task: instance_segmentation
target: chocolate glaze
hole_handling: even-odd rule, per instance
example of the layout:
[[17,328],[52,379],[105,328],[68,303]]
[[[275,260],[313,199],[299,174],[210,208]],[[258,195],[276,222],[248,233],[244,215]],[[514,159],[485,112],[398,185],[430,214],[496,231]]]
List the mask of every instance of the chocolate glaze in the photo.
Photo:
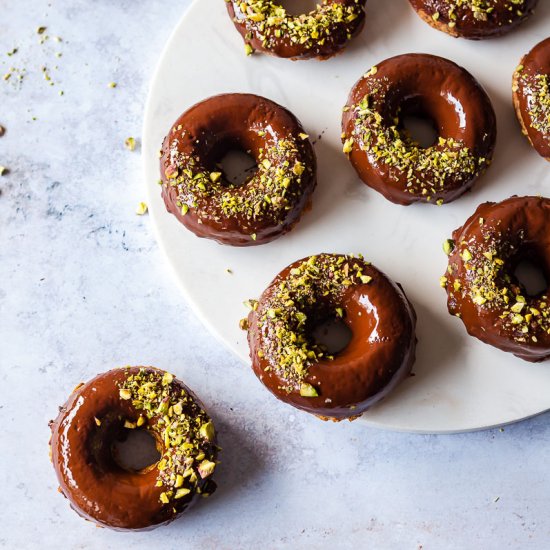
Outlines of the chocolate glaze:
[[[460,317],[469,334],[488,344],[531,362],[541,361],[550,357],[550,288],[536,297],[530,297],[514,275],[515,267],[526,258],[535,261],[545,271],[546,277],[550,282],[550,199],[539,197],[513,197],[499,203],[483,203],[463,226],[453,232],[454,249],[449,257],[449,268],[442,280],[447,291],[449,312]],[[489,298],[485,303],[475,302],[476,288],[484,288],[477,279],[476,270],[487,271],[495,257],[504,262],[494,286],[500,296],[505,288],[509,300],[507,304],[500,299]],[[523,320],[515,325],[511,320],[514,312],[509,310],[517,301],[516,295],[522,296],[527,300],[518,312]],[[472,257],[464,256],[466,248]],[[535,308],[536,316],[530,309]],[[482,296],[488,295],[482,290]],[[528,321],[527,314],[532,314]]]
[[[322,12],[327,8],[327,4],[342,5],[356,16],[353,20],[331,24],[327,29],[328,35],[305,41],[293,41],[285,30],[280,28],[280,36],[275,36],[275,26],[267,34],[262,27],[263,21],[254,22],[244,17],[239,7],[241,3],[239,0],[226,0],[227,9],[237,29],[247,44],[251,46],[254,50],[293,60],[302,60],[314,58],[327,59],[338,53],[346,46],[348,42],[360,33],[364,26],[365,20],[364,6],[367,0],[324,0],[321,6],[309,14],[318,17],[323,17]],[[296,16],[288,15],[287,17],[299,23],[304,16]],[[269,1],[265,2],[275,7],[279,6],[278,2]]]
[[[197,104],[180,116],[163,142],[160,161],[162,184],[162,195],[167,209],[186,227],[198,236],[213,239],[222,244],[238,246],[249,246],[267,243],[292,229],[309,203],[316,184],[316,160],[313,148],[297,118],[286,109],[267,99],[251,94],[224,94],[209,98]],[[288,208],[280,212],[272,208],[254,216],[244,212],[229,216],[220,205],[219,197],[227,193],[237,198],[253,191],[263,200],[268,193],[258,171],[251,175],[241,187],[234,187],[222,176],[222,184],[214,191],[216,200],[202,199],[183,216],[181,206],[182,192],[168,175],[175,170],[183,171],[186,167],[177,160],[177,155],[184,155],[198,159],[198,167],[205,172],[217,170],[215,165],[230,150],[241,149],[248,152],[257,159],[270,147],[275,148],[289,141],[294,142],[295,150],[289,154],[287,160],[292,163],[301,163],[305,169],[299,180],[294,175],[285,195]]]
[[[309,258],[305,258],[290,265],[280,272],[262,294],[257,309],[250,312],[249,319],[248,339],[253,370],[262,383],[279,399],[293,406],[326,419],[354,419],[391,392],[410,372],[415,359],[416,339],[415,333],[416,315],[402,288],[373,266],[359,259],[354,260],[372,280],[367,284],[354,284],[341,294],[337,302],[328,304],[333,310],[336,305],[344,311],[343,321],[352,332],[352,338],[347,347],[331,359],[320,359],[308,368],[305,382],[316,387],[319,392],[319,397],[302,397],[298,388],[287,391],[288,380],[277,374],[268,355],[260,356],[259,351],[268,349],[266,338],[269,331],[261,326],[261,319],[280,283],[288,278],[291,271]],[[326,298],[318,295],[319,306],[307,311],[308,321],[312,327],[326,319]],[[336,258],[342,255],[329,255]]]
[[515,70],[513,81],[513,99],[517,116],[523,131],[536,151],[547,160],[550,161],[550,121],[547,120],[547,125],[545,129],[538,129],[533,126],[534,121],[530,111],[530,105],[542,105],[537,93],[536,80],[537,75],[545,76],[550,80],[550,38],[547,38],[536,45],[520,62],[521,70]]
[[[475,11],[466,2],[459,6],[454,0],[409,0],[411,5],[422,19],[431,26],[452,36],[476,40],[500,36],[513,30],[532,14],[538,0],[524,0],[519,4],[511,0],[488,0],[487,6],[492,8],[492,12],[480,11]],[[457,18],[450,18],[451,8]]]
[[[427,194],[411,193],[409,173],[380,161],[376,157],[361,149],[359,141],[355,140],[349,158],[362,181],[384,195],[389,200],[398,204],[408,205],[416,201],[449,202],[456,199],[471,187],[490,162],[493,154],[496,137],[496,118],[490,100],[484,90],[470,73],[447,59],[427,54],[405,54],[388,59],[377,65],[356,83],[349,96],[342,118],[343,140],[350,136],[357,122],[353,106],[369,95],[382,119],[382,125],[391,126],[405,115],[415,114],[429,117],[434,123],[441,138],[451,138],[468,148],[472,157],[479,162],[474,173],[461,173],[449,169],[444,188],[438,186]],[[430,182],[425,170],[417,170],[418,178]],[[370,142],[375,144],[378,137],[374,132]],[[433,150],[442,150],[441,146],[436,143]]]
[[[158,500],[164,489],[156,486],[159,471],[156,464],[140,472],[127,471],[118,466],[113,458],[111,445],[124,430],[123,426],[125,419],[135,423],[141,414],[130,402],[120,398],[120,386],[129,374],[139,372],[139,367],[111,370],[76,388],[60,411],[56,420],[50,423],[52,433],[50,442],[52,462],[60,485],[60,491],[69,501],[73,509],[81,516],[100,525],[117,530],[148,530],[172,521],[198,500],[201,496],[195,491],[183,498],[165,505]],[[174,379],[174,385],[185,390],[202,409],[201,404],[190,390],[180,381]],[[206,479],[198,482],[204,487],[213,483]],[[211,449],[212,457],[216,454],[215,440]],[[163,452],[163,444],[157,440],[157,448]],[[101,426],[96,425],[96,419],[101,419]],[[184,413],[191,414],[191,409],[185,409]],[[149,420],[147,426],[157,422]],[[149,366],[147,371],[157,371]]]

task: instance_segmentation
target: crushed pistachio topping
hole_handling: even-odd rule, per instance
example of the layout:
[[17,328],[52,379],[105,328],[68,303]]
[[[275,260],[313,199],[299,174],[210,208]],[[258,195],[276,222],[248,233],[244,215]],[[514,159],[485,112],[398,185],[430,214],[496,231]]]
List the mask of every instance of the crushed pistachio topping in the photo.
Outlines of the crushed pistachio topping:
[[254,300],[248,304],[257,317],[259,329],[262,335],[262,347],[258,352],[259,357],[264,358],[266,365],[265,370],[274,372],[284,383],[281,389],[288,392],[299,392],[302,397],[316,397],[321,394],[321,388],[317,388],[306,381],[308,369],[313,363],[323,360],[333,360],[324,347],[314,342],[310,335],[313,325],[321,319],[345,317],[345,311],[341,306],[342,298],[347,291],[358,285],[371,284],[373,271],[369,264],[360,256],[328,254],[321,254],[293,264],[285,277],[280,279],[277,285],[273,285],[268,294],[264,296],[260,305]]
[[527,105],[530,121],[530,126],[545,136],[550,136],[550,75],[546,74],[537,74],[531,75],[526,72],[516,70],[516,74],[521,81],[524,89],[524,94],[527,99]]
[[256,159],[257,167],[255,171],[243,185],[236,186],[223,177],[222,172],[209,170],[201,161],[199,156],[192,156],[178,151],[178,140],[174,141],[170,148],[170,164],[164,175],[164,185],[176,187],[178,192],[177,206],[181,208],[181,214],[185,215],[190,211],[195,211],[200,220],[203,215],[216,222],[221,222],[227,218],[236,218],[243,233],[248,234],[252,240],[256,240],[258,228],[266,222],[278,224],[284,221],[288,213],[307,189],[302,183],[309,180],[313,167],[304,165],[304,147],[291,137],[279,140],[269,136],[266,140],[266,147],[261,149]]
[[[535,297],[528,296],[524,288],[511,275],[510,261],[516,256],[525,238],[522,230],[514,236],[485,226],[481,221],[483,242],[472,240],[468,242],[453,243],[454,252],[451,258],[443,286],[451,298],[455,298],[457,303],[467,296],[481,311],[499,311],[500,327],[516,341],[522,343],[537,342],[541,333],[550,334],[550,295],[545,294]],[[465,275],[458,276],[459,269],[465,270]]]
[[125,428],[132,429],[142,426],[147,422],[147,429],[151,431],[164,450],[157,465],[158,471],[157,486],[164,488],[159,498],[162,503],[170,504],[191,493],[207,493],[208,485],[207,481],[214,471],[216,464],[215,430],[211,420],[195,401],[174,378],[172,374],[149,369],[142,368],[137,371],[130,371],[120,386],[120,398],[126,400],[131,400],[133,406],[139,414],[137,421],[125,420]]
[[[438,2],[438,10],[433,12],[431,16],[436,21],[443,20],[451,29],[455,27],[466,17],[470,15],[476,20],[482,22],[489,21],[492,15],[498,13],[510,13],[510,17],[521,17],[526,13],[525,8],[526,0],[444,0],[444,2]],[[505,19],[504,23],[512,22],[511,19]],[[501,25],[503,22],[498,21]]]
[[[273,0],[225,0],[232,2],[235,12],[235,22],[245,24],[250,33],[245,36],[245,40],[252,40],[253,34],[262,42],[262,46],[266,49],[272,48],[283,38],[293,44],[300,45],[307,49],[313,49],[332,41],[343,34],[346,38],[350,38],[355,26],[354,22],[362,13],[364,9],[364,0],[355,0],[346,3],[327,0],[323,0],[316,8],[307,14],[295,15],[289,14],[286,9]],[[253,51],[251,47],[246,52],[249,56]]]
[[[384,168],[390,181],[406,186],[405,191],[428,202],[449,189],[463,186],[473,179],[489,165],[490,159],[476,156],[463,142],[451,138],[439,137],[437,143],[427,148],[422,147],[404,130],[399,127],[399,112],[396,118],[389,120],[383,116],[385,99],[391,89],[386,79],[373,80],[371,82],[371,92],[353,106],[353,126],[350,133],[342,133],[343,151],[347,154],[351,153],[355,146],[366,153],[371,163]],[[372,70],[364,77],[372,78]],[[440,200],[436,203],[441,205],[444,200]]]

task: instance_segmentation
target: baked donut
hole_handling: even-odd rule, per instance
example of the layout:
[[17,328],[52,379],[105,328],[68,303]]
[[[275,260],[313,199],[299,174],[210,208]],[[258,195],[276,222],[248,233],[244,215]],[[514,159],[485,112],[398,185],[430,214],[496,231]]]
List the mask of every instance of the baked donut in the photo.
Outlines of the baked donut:
[[326,59],[340,52],[352,38],[356,36],[363,29],[365,18],[364,11],[366,0],[324,0],[308,14],[291,15],[275,0],[226,0],[227,9],[237,29],[245,41],[245,51],[249,55],[256,51],[272,54],[279,57],[297,60],[313,58]]
[[[253,370],[263,384],[280,400],[324,419],[354,419],[384,397],[409,374],[415,359],[416,339],[415,335],[416,315],[403,290],[361,257],[332,254],[318,254],[295,262],[280,272],[263,293],[258,301],[252,301],[250,314],[244,324],[247,331]],[[331,356],[323,346],[316,343],[311,333],[317,326],[330,319],[340,319],[352,332],[352,339],[344,350]]]
[[[215,484],[211,479],[216,463],[217,452],[215,430],[212,422],[200,403],[189,389],[169,373],[149,367],[127,367],[109,371],[76,388],[60,411],[56,420],[50,423],[52,433],[50,442],[52,462],[59,482],[61,491],[80,515],[100,525],[118,530],[146,530],[170,522],[186,510],[201,496],[206,496],[215,490]],[[155,439],[161,460],[140,471],[132,471],[119,464],[112,445],[124,437],[125,432],[135,429],[144,429]]]
[[503,35],[514,29],[533,13],[538,0],[408,0],[420,17],[431,26],[454,37],[460,37],[477,40]]
[[548,279],[550,272],[550,199],[539,197],[513,197],[499,203],[483,203],[463,226],[453,232],[452,240],[446,241],[444,247],[449,256],[448,268],[440,283],[447,291],[449,312],[462,320],[469,334],[488,344],[531,362],[541,361],[550,357],[550,291],[547,289],[537,296],[529,296],[524,287],[514,274],[519,263],[527,259],[542,267]]
[[[420,201],[441,204],[453,201],[470,188],[491,162],[496,138],[496,119],[491,103],[487,95],[471,74],[451,61],[429,54],[407,54],[388,59],[370,69],[353,87],[344,110],[342,124],[344,149],[361,180],[393,202],[404,205]],[[440,136],[434,145],[423,148],[403,129],[403,118],[412,115],[428,118],[433,122]]]
[[517,116],[523,131],[536,151],[547,160],[550,161],[550,37],[535,46],[521,61],[514,74],[513,81],[513,100]]
[[[305,207],[309,205],[316,182],[316,161],[313,148],[299,121],[286,109],[267,99],[252,94],[225,94],[209,98],[195,105],[178,118],[163,143],[160,162],[161,168],[162,195],[167,209],[186,227],[198,236],[216,240],[223,245],[244,246],[264,244],[289,231],[299,219]],[[216,165],[228,151],[242,149],[255,157],[257,168],[241,186],[232,185]]]

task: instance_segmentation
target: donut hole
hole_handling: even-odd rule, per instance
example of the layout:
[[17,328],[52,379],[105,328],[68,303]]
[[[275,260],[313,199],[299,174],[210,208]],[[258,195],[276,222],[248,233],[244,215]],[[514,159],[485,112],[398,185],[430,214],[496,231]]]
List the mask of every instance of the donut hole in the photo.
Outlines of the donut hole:
[[284,8],[288,14],[293,16],[307,14],[315,10],[320,2],[319,0],[279,0],[278,4]]
[[[431,111],[430,105],[420,96],[415,96],[407,98],[399,104],[397,108],[398,129],[405,140],[412,141],[422,148],[428,148],[436,144],[440,134],[436,118]],[[393,98],[392,104],[398,103],[399,98]],[[392,106],[389,111],[393,111]]]
[[316,345],[321,346],[329,355],[337,355],[345,350],[353,337],[353,333],[346,323],[341,318],[333,317],[326,318],[319,320],[313,325],[309,331],[310,337]]
[[257,165],[255,159],[249,152],[234,145],[232,145],[222,153],[215,166],[223,173],[223,180],[232,187],[240,187],[246,184],[247,182],[257,169]]
[[410,114],[412,115],[405,115],[402,119],[402,130],[405,135],[416,143],[422,148],[428,148],[436,144],[439,136],[434,120],[427,116],[425,116]]
[[548,277],[544,268],[536,257],[528,257],[521,259],[514,269],[513,274],[519,285],[525,289],[525,293],[530,297],[536,297],[545,292],[548,288]]
[[157,441],[148,429],[123,429],[118,434],[111,444],[111,452],[114,463],[123,470],[133,473],[144,473],[150,470],[161,458]]

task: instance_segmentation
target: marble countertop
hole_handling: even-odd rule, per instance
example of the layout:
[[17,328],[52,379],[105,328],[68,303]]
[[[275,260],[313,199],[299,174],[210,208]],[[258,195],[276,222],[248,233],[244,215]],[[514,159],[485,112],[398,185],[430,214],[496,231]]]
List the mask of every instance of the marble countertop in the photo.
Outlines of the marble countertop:
[[[255,548],[372,548],[378,549],[547,548],[550,539],[549,414],[499,430],[449,436],[414,435],[377,431],[356,423],[325,423],[277,402],[264,392],[249,368],[227,353],[201,325],[181,297],[153,238],[148,218],[135,215],[136,204],[143,199],[139,139],[148,81],[166,38],[190,1],[102,0],[53,0],[49,2],[4,0],[0,28],[0,73],[12,76],[1,82],[0,124],[7,129],[0,141],[0,164],[9,170],[0,179],[0,420],[3,426],[0,451],[0,504],[4,510],[0,541],[1,548],[195,548],[218,549]],[[101,371],[124,364],[151,364],[174,372],[196,390],[216,419],[223,449],[216,494],[171,525],[148,533],[118,533],[99,529],[77,517],[59,493],[48,457],[49,422],[75,385]],[[123,144],[128,136],[137,138],[138,148],[130,153]]]

